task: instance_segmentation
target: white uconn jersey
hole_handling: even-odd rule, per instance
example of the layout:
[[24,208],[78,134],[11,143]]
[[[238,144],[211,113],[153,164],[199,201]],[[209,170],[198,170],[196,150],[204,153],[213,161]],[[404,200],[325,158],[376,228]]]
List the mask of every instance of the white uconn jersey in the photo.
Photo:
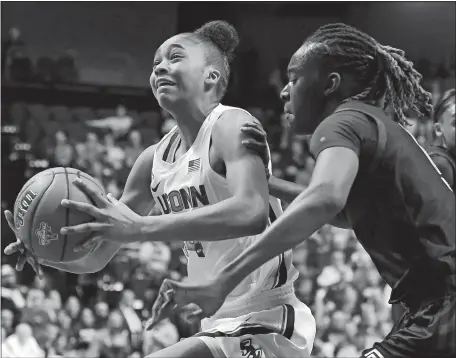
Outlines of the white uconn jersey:
[[[209,152],[212,128],[222,113],[228,110],[243,110],[238,108],[218,105],[207,117],[201,127],[194,143],[184,155],[173,162],[172,158],[180,144],[178,128],[174,127],[160,142],[157,146],[154,157],[152,174],[151,189],[155,202],[163,214],[169,215],[181,213],[217,203],[231,197],[228,187],[227,180],[212,169],[209,162]],[[203,281],[214,276],[225,266],[236,258],[254,241],[259,239],[257,235],[233,239],[209,242],[199,242],[196,236],[193,241],[184,243],[184,252],[188,259],[188,277],[190,281]],[[242,307],[244,302],[253,300],[258,293],[281,287],[292,288],[293,282],[298,277],[298,272],[292,265],[292,252],[291,250],[269,261],[244,279],[230,294],[219,312],[231,311],[237,306]],[[270,196],[270,222],[274,221],[282,212],[280,201],[276,198]],[[214,232],[214,240],[218,233]]]

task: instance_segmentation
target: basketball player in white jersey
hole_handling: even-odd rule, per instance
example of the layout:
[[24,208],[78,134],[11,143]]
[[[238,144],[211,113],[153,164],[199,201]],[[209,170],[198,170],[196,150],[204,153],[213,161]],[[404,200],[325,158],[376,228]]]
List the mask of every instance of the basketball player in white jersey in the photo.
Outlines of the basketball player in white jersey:
[[[95,271],[103,267],[124,243],[135,241],[184,241],[184,253],[188,259],[188,281],[193,282],[205,281],[215,276],[219,270],[240,255],[282,212],[279,200],[269,196],[265,169],[260,157],[246,149],[241,142],[247,138],[239,129],[246,123],[253,123],[255,119],[247,111],[219,104],[227,88],[230,68],[229,64],[239,40],[236,31],[230,24],[214,20],[193,33],[180,34],[165,41],[156,52],[150,84],[159,104],[173,116],[178,124],[158,144],[149,148],[139,157],[130,174],[120,202],[109,196],[109,200],[91,191],[81,183],[75,183],[92,196],[97,206],[69,201],[61,202],[64,206],[91,214],[95,218],[94,222],[62,229],[62,234],[89,232],[93,230],[95,237],[81,246],[98,245],[88,257],[73,263],[57,264],[46,262],[40,263],[73,272]],[[293,283],[299,273],[292,265],[292,254],[291,250],[274,258],[245,278],[228,296],[218,313],[209,319],[202,320],[202,332],[148,357],[309,357],[315,335],[315,321],[308,307],[299,301],[294,294]],[[164,215],[156,217],[146,217],[155,203]]]

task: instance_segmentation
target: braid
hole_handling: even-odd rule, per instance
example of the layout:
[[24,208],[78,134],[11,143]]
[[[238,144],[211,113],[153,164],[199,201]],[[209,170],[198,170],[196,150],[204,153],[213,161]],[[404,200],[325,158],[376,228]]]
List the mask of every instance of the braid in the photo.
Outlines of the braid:
[[384,91],[385,97],[383,109],[391,108],[394,114],[394,120],[402,124],[407,124],[406,118],[403,112],[406,107],[423,116],[432,116],[431,95],[422,88],[420,84],[422,77],[414,68],[412,62],[406,60],[404,51],[388,46],[383,46],[370,36],[348,25],[340,23],[326,25],[321,27],[305,41],[305,44],[316,44],[315,51],[319,51],[323,56],[323,62],[328,68],[343,69],[352,73],[362,82],[364,88],[361,92],[346,99],[343,101],[358,100],[374,102],[380,98]]

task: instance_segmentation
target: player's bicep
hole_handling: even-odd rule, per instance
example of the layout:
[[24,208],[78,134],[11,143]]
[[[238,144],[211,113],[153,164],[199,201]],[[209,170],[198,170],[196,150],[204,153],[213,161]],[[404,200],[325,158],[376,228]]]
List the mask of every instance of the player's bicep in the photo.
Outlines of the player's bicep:
[[253,122],[254,118],[246,113],[239,111],[228,111],[225,118],[220,118],[214,127],[213,136],[214,144],[224,163],[226,168],[226,177],[230,191],[233,196],[238,196],[250,200],[254,200],[262,207],[268,208],[269,195],[265,167],[260,157],[253,152],[248,150],[241,142],[248,138],[240,129],[245,122]]
[[359,164],[359,159],[357,153],[351,149],[344,147],[331,147],[321,151],[317,158],[311,181],[310,186],[324,187],[326,193],[330,198],[336,204],[342,209],[345,205],[354,181],[358,172]]
[[154,205],[154,200],[150,190],[151,177],[153,162],[153,158],[156,146],[155,145],[148,148],[138,157],[133,166],[127,179],[125,187],[122,196],[120,200],[138,214],[145,216],[149,214]]

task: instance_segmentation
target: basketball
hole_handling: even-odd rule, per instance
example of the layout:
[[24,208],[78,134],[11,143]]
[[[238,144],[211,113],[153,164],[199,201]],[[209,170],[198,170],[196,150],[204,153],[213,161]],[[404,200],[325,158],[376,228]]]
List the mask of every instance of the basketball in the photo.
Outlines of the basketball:
[[92,200],[72,182],[78,178],[82,180],[90,187],[98,192],[105,194],[104,190],[93,177],[77,169],[59,167],[45,170],[32,177],[23,187],[16,200],[14,207],[14,222],[19,235],[27,249],[38,257],[54,262],[68,262],[80,259],[90,252],[90,248],[84,251],[74,252],[73,250],[76,245],[90,238],[91,233],[63,235],[60,232],[61,228],[81,224],[93,220],[92,216],[73,210],[69,210],[61,205],[61,200],[66,199],[93,204]]

